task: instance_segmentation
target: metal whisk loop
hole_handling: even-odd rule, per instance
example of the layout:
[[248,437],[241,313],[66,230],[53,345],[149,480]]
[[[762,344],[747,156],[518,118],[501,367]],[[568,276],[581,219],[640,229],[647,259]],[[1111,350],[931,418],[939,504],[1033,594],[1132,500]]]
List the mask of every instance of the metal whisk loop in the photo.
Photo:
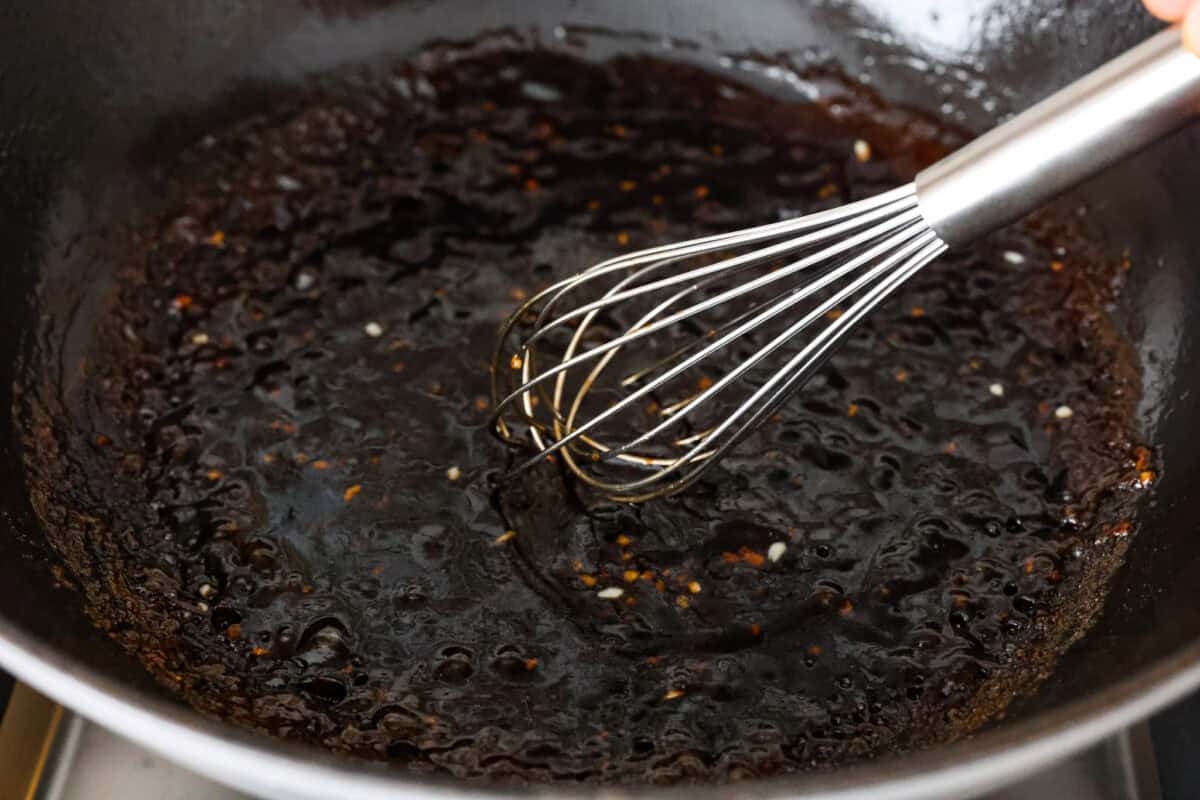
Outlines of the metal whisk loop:
[[[579,480],[616,499],[637,501],[678,491],[691,483],[806,382],[859,321],[902,283],[946,248],[920,214],[914,187],[909,185],[847,206],[742,231],[652,248],[605,261],[537,293],[506,322],[493,362],[494,423],[501,438],[519,439],[509,422],[523,422],[538,453],[517,467],[518,472],[557,452]],[[638,420],[641,408],[654,417],[644,430],[611,430],[612,426]],[[701,377],[698,392],[687,388],[690,375],[711,370],[717,380]],[[508,342],[519,331],[525,333],[513,349]],[[701,418],[717,409],[716,419]]]

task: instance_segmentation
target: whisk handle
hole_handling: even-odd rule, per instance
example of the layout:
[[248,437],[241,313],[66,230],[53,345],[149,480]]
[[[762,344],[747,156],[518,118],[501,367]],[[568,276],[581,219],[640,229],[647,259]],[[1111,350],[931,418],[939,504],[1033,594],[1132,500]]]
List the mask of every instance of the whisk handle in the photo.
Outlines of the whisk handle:
[[1183,48],[1179,29],[1175,26],[1157,34],[919,173],[915,180],[919,207],[927,222],[948,246],[955,247],[1019,218],[1061,192],[1172,131],[1200,112],[1200,58]]

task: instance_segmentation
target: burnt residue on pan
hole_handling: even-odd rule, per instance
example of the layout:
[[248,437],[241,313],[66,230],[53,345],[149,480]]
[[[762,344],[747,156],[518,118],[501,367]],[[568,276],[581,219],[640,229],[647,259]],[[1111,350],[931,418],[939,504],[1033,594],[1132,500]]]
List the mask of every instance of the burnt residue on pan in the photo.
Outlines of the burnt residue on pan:
[[77,587],[93,620],[194,707],[246,727],[338,751],[471,778],[591,781],[719,780],[831,765],[955,738],[998,714],[1014,693],[1031,689],[1096,613],[1132,528],[1133,499],[1155,476],[1131,426],[1138,390],[1134,356],[1105,313],[1129,264],[1090,246],[1050,214],[937,261],[872,318],[803,393],[692,492],[632,508],[582,493],[551,463],[512,486],[496,483],[512,456],[487,431],[488,360],[498,324],[524,294],[616,252],[830,206],[893,186],[960,141],[959,135],[826,74],[820,103],[781,102],[699,69],[637,57],[596,65],[493,40],[435,48],[379,78],[315,88],[198,142],[159,172],[160,204],[95,248],[117,271],[110,312],[96,321],[79,391],[60,396],[52,357],[31,367],[18,399],[30,496],[56,550],[62,583]]

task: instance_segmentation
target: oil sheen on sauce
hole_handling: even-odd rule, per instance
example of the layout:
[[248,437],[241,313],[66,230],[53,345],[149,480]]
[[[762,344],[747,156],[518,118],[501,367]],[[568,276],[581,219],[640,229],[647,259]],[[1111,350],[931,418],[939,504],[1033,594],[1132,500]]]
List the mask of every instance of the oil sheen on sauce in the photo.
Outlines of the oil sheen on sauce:
[[23,397],[30,493],[56,552],[62,583],[78,588],[90,616],[167,687],[207,715],[343,753],[471,779],[618,782],[716,781],[832,765],[952,739],[978,726],[1031,686],[1087,624],[1127,538],[1132,497],[1154,477],[1130,422],[1138,390],[1132,355],[1103,311],[1122,275],[1119,259],[1097,253],[1050,213],[936,261],[871,318],[800,396],[687,494],[634,507],[584,493],[551,464],[510,486],[496,483],[513,457],[487,430],[488,361],[498,324],[525,294],[615,253],[827,207],[894,187],[961,140],[956,133],[826,74],[826,98],[814,104],[774,100],[702,69],[635,57],[598,64],[490,41],[435,48],[382,74],[300,91],[236,125],[212,132],[158,171],[160,201],[97,249],[117,274],[110,311],[94,321],[82,392],[55,398],[49,375],[30,375]]

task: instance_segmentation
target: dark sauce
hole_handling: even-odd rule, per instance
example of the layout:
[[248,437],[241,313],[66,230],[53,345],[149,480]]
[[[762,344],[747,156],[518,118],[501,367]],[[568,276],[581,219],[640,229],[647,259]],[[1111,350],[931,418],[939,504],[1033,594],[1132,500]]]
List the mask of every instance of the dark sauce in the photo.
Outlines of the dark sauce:
[[90,616],[192,706],[243,726],[349,754],[472,778],[625,782],[736,778],[829,765],[952,739],[978,727],[1052,668],[1056,655],[1088,626],[1130,531],[1131,498],[1154,477],[1132,437],[1136,363],[1104,312],[1122,270],[1049,214],[936,261],[872,318],[802,394],[687,494],[632,507],[582,493],[551,464],[512,486],[497,483],[513,456],[486,430],[489,357],[498,324],[523,294],[622,250],[755,224],[856,199],[902,183],[962,137],[826,74],[820,103],[781,102],[696,68],[632,57],[600,65],[487,41],[468,48],[439,47],[373,81],[303,93],[194,145],[160,173],[161,210],[111,236],[103,254],[118,272],[110,312],[95,324],[81,392],[61,398],[50,374],[32,374],[22,396],[31,495],[61,561],[62,582],[79,587]]

